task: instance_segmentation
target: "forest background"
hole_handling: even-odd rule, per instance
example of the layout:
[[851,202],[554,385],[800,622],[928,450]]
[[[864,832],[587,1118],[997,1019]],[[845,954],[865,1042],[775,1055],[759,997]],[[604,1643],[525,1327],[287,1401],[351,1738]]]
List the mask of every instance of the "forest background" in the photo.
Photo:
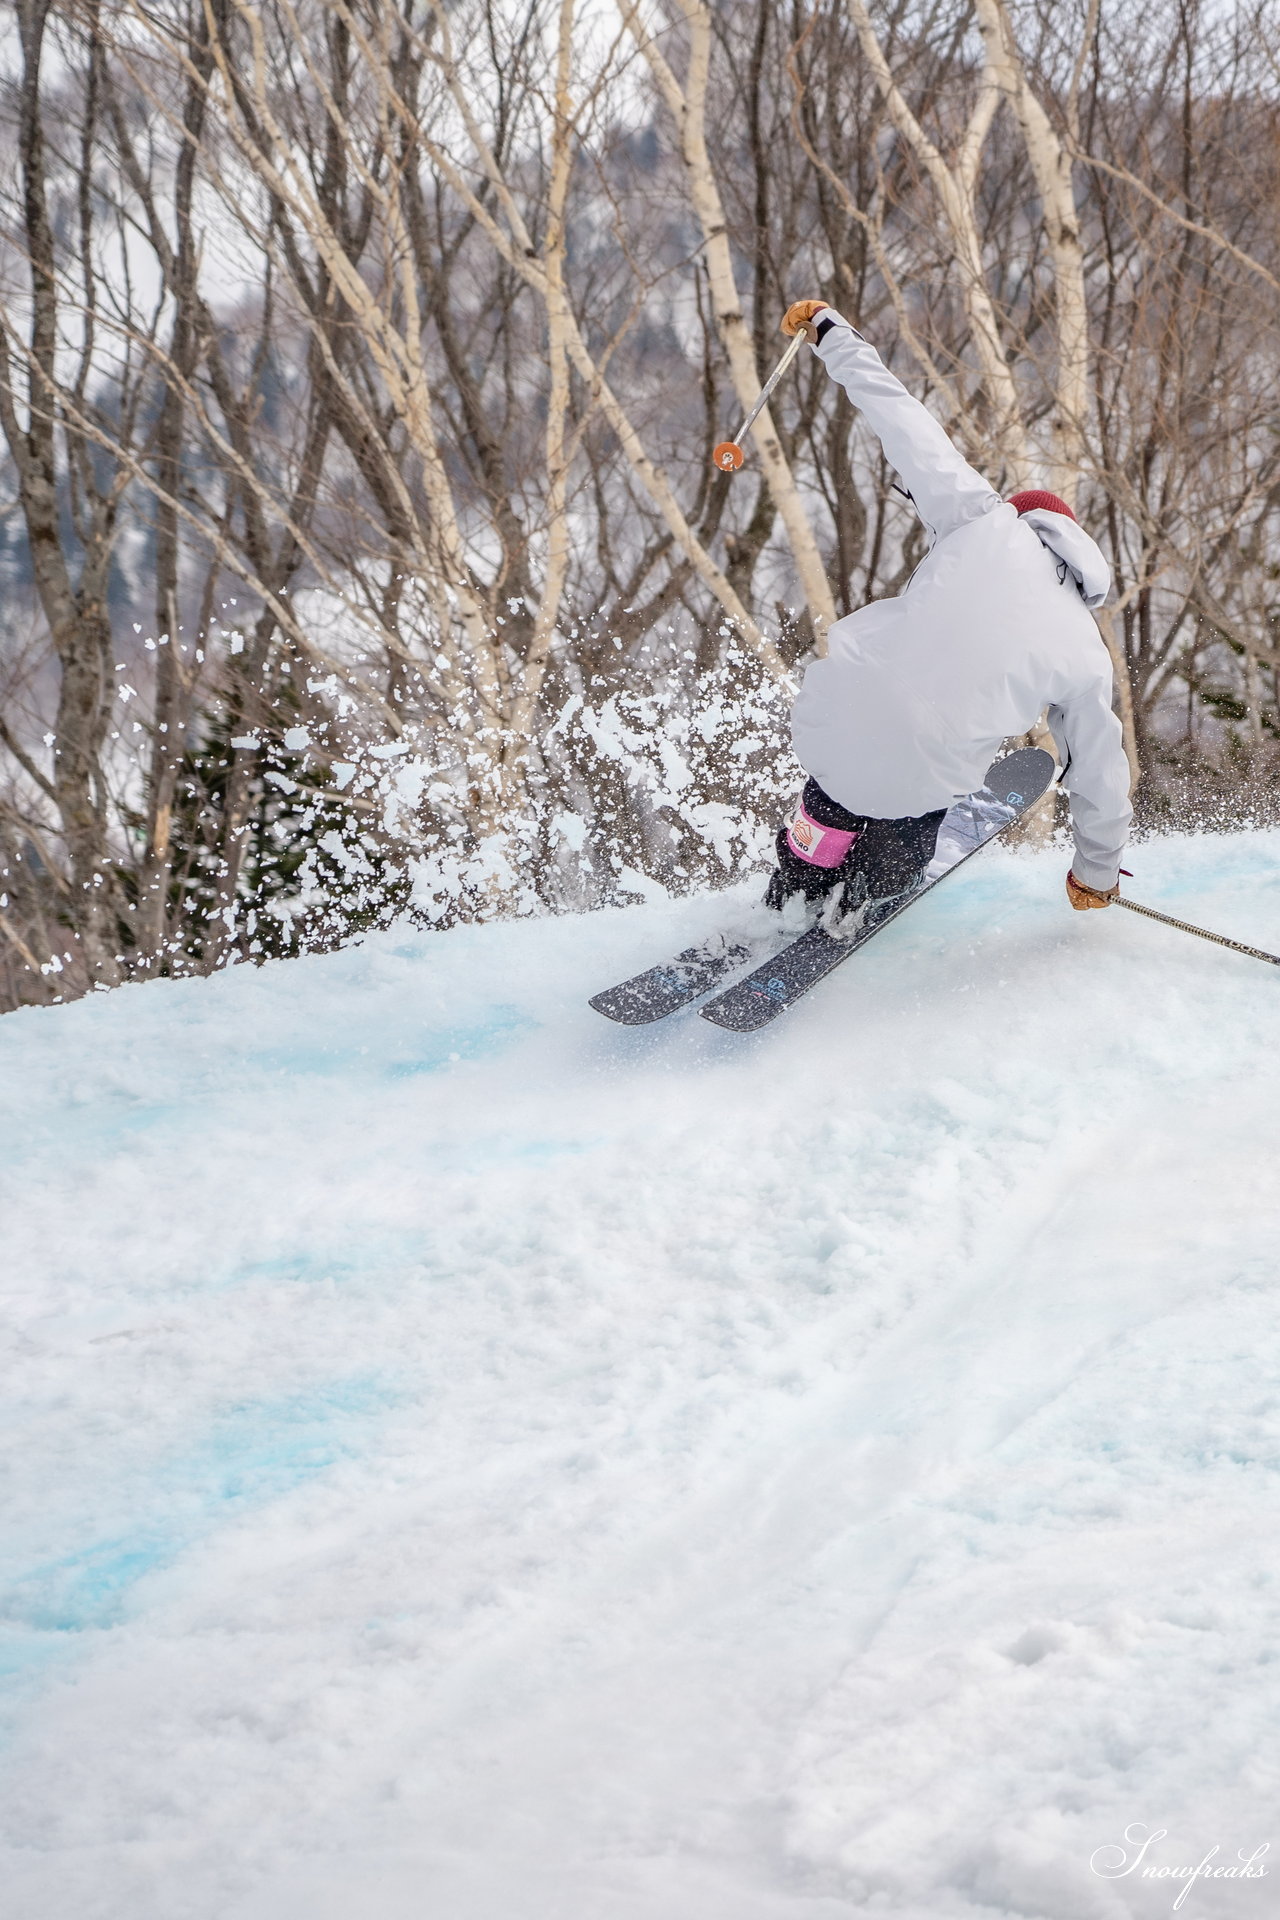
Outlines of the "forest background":
[[1280,36],[1276,7],[1123,0],[817,0],[263,0],[22,0],[3,14],[0,336],[0,1011],[145,976],[336,945],[405,911],[426,922],[555,910],[725,882],[759,859],[797,773],[784,746],[789,689],[839,613],[901,589],[922,552],[922,531],[844,396],[804,354],[730,479],[709,464],[778,355],[778,317],[793,298],[823,296],[857,322],[999,488],[1046,484],[1068,497],[1113,560],[1117,591],[1098,621],[1113,658],[1139,817],[1145,825],[1228,825],[1280,811],[1280,401]]

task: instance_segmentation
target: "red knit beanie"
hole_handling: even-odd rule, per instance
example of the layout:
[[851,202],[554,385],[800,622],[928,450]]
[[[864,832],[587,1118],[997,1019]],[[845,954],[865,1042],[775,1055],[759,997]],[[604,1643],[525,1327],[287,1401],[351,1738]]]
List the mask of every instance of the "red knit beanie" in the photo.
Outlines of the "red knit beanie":
[[1030,511],[1040,509],[1060,513],[1075,522],[1076,515],[1065,501],[1052,492],[1041,490],[1029,490],[1017,493],[1010,497],[1008,503],[1012,505],[1020,516]]

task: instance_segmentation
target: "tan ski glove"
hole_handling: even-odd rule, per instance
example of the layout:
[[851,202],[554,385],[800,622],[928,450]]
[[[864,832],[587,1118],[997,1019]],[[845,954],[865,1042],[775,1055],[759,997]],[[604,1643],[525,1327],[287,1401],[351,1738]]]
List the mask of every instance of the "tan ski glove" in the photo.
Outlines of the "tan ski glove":
[[1118,883],[1112,888],[1104,891],[1091,888],[1078,881],[1073,872],[1069,872],[1066,881],[1066,891],[1072,907],[1079,911],[1104,908],[1119,898],[1120,891]]
[[790,336],[802,331],[811,343],[817,338],[813,323],[814,316],[826,308],[829,303],[821,300],[808,299],[791,303],[780,324],[784,334]]

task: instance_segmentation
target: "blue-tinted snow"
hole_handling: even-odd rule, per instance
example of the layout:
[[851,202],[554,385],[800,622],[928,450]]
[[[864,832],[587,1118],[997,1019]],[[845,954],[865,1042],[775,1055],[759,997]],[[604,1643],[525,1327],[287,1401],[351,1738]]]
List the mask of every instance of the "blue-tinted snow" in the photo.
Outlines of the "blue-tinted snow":
[[[1089,1861],[1137,1824],[1167,1832],[1146,1858],[1169,1868],[1276,1840],[1280,1179],[1276,1172],[1280,973],[1124,914],[1071,916],[1061,895],[1063,856],[989,852],[769,1031],[741,1041],[686,1014],[644,1033],[608,1028],[585,997],[717,924],[724,898],[433,935],[396,931],[341,955],[134,989],[0,1022],[6,1462],[0,1517],[0,1872],[5,1920],[552,1920],[826,1920],[874,1911],[907,1920],[1103,1920],[1170,1913],[1181,1882],[1093,1873]],[[1136,848],[1134,897],[1280,950],[1280,835],[1249,833]],[[1179,1910],[1213,1919],[1270,1914],[1274,1879],[1198,1883]]]

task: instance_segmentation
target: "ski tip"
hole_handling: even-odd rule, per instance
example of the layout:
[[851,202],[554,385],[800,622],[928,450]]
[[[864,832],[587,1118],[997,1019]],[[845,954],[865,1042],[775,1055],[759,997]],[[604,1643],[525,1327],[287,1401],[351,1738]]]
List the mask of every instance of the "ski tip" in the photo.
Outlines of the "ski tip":
[[984,784],[984,789],[1003,804],[1020,811],[1025,810],[1042,798],[1052,785],[1056,769],[1053,757],[1042,748],[1022,748],[1000,759],[989,768]]

